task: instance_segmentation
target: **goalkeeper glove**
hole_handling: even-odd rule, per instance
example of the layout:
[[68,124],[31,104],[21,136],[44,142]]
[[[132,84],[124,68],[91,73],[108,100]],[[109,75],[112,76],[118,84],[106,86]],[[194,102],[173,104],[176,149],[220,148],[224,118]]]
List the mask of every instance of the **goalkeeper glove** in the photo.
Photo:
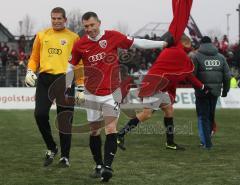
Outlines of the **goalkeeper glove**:
[[83,104],[81,103],[85,102],[84,87],[85,86],[80,86],[82,85],[78,86],[75,88],[75,104],[78,105]]
[[25,81],[25,85],[28,87],[34,87],[36,84],[37,77],[35,73],[30,69],[28,69],[26,74]]

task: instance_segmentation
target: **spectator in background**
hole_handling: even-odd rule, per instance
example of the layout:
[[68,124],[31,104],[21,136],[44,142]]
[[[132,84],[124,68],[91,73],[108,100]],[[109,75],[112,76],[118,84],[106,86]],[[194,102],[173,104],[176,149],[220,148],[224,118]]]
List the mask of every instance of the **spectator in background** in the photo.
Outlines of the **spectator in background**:
[[220,42],[219,42],[217,37],[215,37],[214,40],[213,44],[214,44],[217,49],[221,48],[220,47]]
[[6,77],[7,73],[6,75],[6,70],[8,63],[8,56],[9,48],[7,44],[8,43],[4,43],[2,47],[1,45],[1,56],[0,54],[2,65],[2,70],[1,74],[3,77],[3,81],[2,85],[5,86],[6,86],[7,82],[6,83],[7,78]]
[[4,42],[4,44],[1,49],[1,58],[3,69],[6,70],[7,63],[8,61],[8,57],[9,47],[6,42],[5,44]]
[[224,34],[223,38],[222,42],[221,40],[220,49],[222,54],[226,57],[227,56],[227,52],[229,47],[229,41],[226,34],[225,36]]
[[238,70],[239,75],[240,73],[240,44],[238,44],[236,48],[235,48],[233,52],[234,58],[233,60],[235,61],[235,65]]
[[211,137],[215,115],[215,111],[217,100],[219,96],[226,97],[230,87],[230,73],[228,65],[224,56],[220,54],[208,36],[204,36],[201,41],[200,47],[194,56],[192,57],[195,67],[194,73],[199,80],[206,85],[211,88],[209,94],[205,94],[197,89],[195,90],[196,102],[196,108],[198,119],[198,127],[199,131],[200,141],[203,147],[209,149],[212,147]]
[[16,51],[17,50],[12,49],[9,54],[9,58],[8,56],[9,60],[9,66],[18,66],[18,55]]
[[25,68],[26,64],[27,56],[26,55],[22,50],[19,54],[18,58],[19,60],[19,64],[20,66],[24,66]]
[[23,35],[22,34],[19,38],[18,43],[18,49],[19,53],[24,52],[25,52],[26,42],[25,36]]
[[237,78],[232,74],[231,75],[230,84],[230,88],[237,88],[238,86]]

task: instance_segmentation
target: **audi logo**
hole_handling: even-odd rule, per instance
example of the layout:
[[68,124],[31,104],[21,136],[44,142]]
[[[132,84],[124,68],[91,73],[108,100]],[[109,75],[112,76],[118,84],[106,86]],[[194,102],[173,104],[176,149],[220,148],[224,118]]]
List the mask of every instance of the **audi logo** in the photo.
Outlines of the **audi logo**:
[[219,60],[205,60],[204,63],[206,67],[213,67],[220,66],[220,64],[221,64]]
[[91,63],[99,61],[105,58],[106,54],[105,52],[100,52],[102,53],[99,53],[95,55],[90,56],[88,59],[89,62]]
[[57,48],[49,48],[48,51],[49,54],[54,54],[61,55],[62,54],[62,50]]

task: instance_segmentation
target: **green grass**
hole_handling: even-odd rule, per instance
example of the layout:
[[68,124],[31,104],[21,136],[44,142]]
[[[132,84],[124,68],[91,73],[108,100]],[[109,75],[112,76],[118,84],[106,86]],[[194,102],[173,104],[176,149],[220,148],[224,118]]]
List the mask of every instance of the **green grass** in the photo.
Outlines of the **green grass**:
[[[240,184],[240,139],[239,110],[217,110],[216,118],[218,125],[218,131],[213,140],[214,147],[209,152],[198,147],[199,142],[196,124],[196,115],[194,110],[175,110],[176,138],[176,142],[182,144],[186,147],[187,151],[172,151],[166,150],[164,146],[165,140],[165,136],[163,133],[162,112],[155,113],[153,117],[147,124],[143,124],[126,137],[127,151],[118,150],[113,166],[114,170],[114,176],[108,184],[121,185],[156,185],[189,184],[193,185],[197,184],[208,185],[213,184],[232,185],[236,185]],[[45,185],[49,184],[64,185],[85,185],[100,184],[99,180],[89,178],[89,174],[94,166],[88,145],[88,134],[74,134],[73,138],[71,154],[71,167],[68,169],[57,168],[58,156],[53,165],[47,168],[42,167],[43,158],[45,147],[41,138],[33,117],[33,111],[15,111],[0,111],[0,184],[9,185]],[[75,115],[74,122],[86,120],[85,113],[77,111]],[[52,124],[52,128],[55,140],[59,143],[57,131]],[[119,126],[122,126],[128,117],[122,115],[119,122]],[[54,111],[51,114],[52,123],[56,115]]]

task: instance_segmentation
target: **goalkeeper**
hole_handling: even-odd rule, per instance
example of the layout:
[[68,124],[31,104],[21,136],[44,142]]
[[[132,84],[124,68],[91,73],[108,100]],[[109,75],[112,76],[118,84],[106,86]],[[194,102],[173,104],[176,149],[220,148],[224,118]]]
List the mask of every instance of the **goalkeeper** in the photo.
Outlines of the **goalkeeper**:
[[[49,166],[58,152],[57,146],[53,138],[49,121],[49,112],[54,100],[56,100],[57,108],[57,125],[59,132],[61,151],[61,157],[59,163],[60,167],[69,167],[69,157],[71,142],[71,128],[73,112],[73,104],[66,105],[64,93],[65,91],[65,75],[67,68],[67,62],[71,52],[74,42],[79,39],[78,35],[65,28],[65,25],[67,20],[65,10],[59,6],[51,10],[51,19],[52,27],[39,32],[35,38],[30,59],[29,58],[28,68],[25,80],[26,86],[32,87],[36,86],[36,99],[34,116],[38,127],[48,150],[45,155],[44,166]],[[73,85],[69,94],[74,94]],[[37,80],[36,73],[39,73]]]

